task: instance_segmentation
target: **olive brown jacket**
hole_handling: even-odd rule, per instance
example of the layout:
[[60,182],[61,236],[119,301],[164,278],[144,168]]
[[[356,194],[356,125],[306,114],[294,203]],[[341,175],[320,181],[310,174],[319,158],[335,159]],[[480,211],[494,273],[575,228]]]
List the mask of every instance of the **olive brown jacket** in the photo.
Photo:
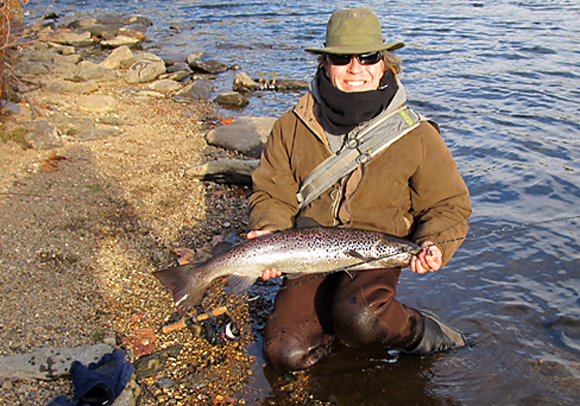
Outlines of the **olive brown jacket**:
[[[299,217],[311,218],[323,226],[333,226],[374,230],[410,239],[418,244],[428,240],[436,243],[466,236],[468,228],[467,221],[471,213],[469,193],[453,159],[439,132],[431,123],[424,121],[416,128],[394,143],[371,161],[359,167],[299,212],[296,194],[304,178],[321,162],[332,154],[324,129],[318,119],[318,107],[315,95],[310,91],[302,97],[294,108],[281,116],[274,125],[258,166],[253,175],[253,193],[250,198],[250,227],[255,230],[264,229],[273,231],[295,227]],[[447,263],[462,241],[455,241],[439,246],[443,254],[443,264]]]

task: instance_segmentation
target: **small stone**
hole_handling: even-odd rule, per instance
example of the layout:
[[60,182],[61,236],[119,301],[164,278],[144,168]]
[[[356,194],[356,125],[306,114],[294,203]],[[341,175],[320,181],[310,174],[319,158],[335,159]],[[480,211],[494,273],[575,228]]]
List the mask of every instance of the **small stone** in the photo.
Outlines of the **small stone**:
[[192,72],[189,70],[184,70],[180,71],[176,71],[162,75],[161,74],[160,79],[170,79],[174,81],[178,82],[190,76],[191,76]]
[[109,335],[103,338],[103,343],[112,347],[115,347],[116,345],[116,339],[115,335]]
[[23,384],[17,389],[17,393],[20,394],[24,394],[28,392],[29,390],[29,386],[25,384]]
[[165,92],[171,92],[176,91],[182,89],[182,87],[179,83],[174,80],[168,79],[162,79],[157,81],[156,81],[148,85],[149,88],[153,90]]
[[141,42],[139,39],[123,35],[119,35],[113,39],[101,42],[101,45],[107,47],[114,48],[122,46],[133,46]]

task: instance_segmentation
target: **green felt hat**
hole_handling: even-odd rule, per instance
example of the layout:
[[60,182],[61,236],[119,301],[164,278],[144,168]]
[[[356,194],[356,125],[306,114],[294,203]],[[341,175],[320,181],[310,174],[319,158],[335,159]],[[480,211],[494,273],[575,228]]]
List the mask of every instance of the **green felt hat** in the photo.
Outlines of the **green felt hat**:
[[382,29],[378,18],[373,11],[367,8],[353,8],[349,9],[341,9],[334,12],[328,21],[326,35],[326,41],[323,48],[318,49],[312,48],[305,49],[308,52],[319,54],[325,53],[338,54],[361,54],[385,50],[392,51],[404,47],[404,42],[397,42],[385,43],[382,34]]

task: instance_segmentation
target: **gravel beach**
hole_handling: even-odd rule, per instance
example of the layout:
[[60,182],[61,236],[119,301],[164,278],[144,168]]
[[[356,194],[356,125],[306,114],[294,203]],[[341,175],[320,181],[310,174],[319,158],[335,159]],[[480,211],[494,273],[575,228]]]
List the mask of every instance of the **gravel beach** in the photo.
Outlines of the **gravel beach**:
[[[158,334],[158,327],[177,320],[172,297],[150,273],[175,262],[177,248],[193,249],[198,258],[206,255],[213,240],[246,232],[247,188],[221,185],[184,178],[183,173],[189,166],[225,157],[237,157],[235,153],[206,145],[204,135],[230,117],[222,117],[211,102],[201,100],[179,103],[168,98],[143,96],[133,90],[147,89],[145,84],[129,85],[122,79],[101,83],[93,94],[113,96],[118,103],[116,110],[105,114],[83,109],[79,104],[86,95],[46,92],[32,85],[22,96],[20,107],[41,120],[56,112],[109,123],[118,130],[118,135],[95,140],[81,140],[63,135],[63,146],[47,149],[30,148],[11,139],[0,144],[0,257],[0,355],[23,354],[42,347],[86,347],[102,342],[125,349],[129,360],[136,359],[133,345],[146,328],[156,333],[154,353],[176,345],[183,346],[177,355],[168,359],[160,373],[137,379],[141,390],[139,405],[169,404],[252,403],[252,394],[241,391],[252,377],[251,358],[245,348],[253,343],[252,322],[246,304],[232,307],[228,315],[243,328],[240,340],[228,346],[210,346],[203,337],[195,337],[188,329],[165,335]],[[73,388],[69,375],[52,381],[9,379],[0,382],[0,405],[45,405],[62,393],[72,397]],[[240,301],[223,291],[223,281],[217,281],[200,304],[201,311]],[[17,128],[27,120],[26,114],[6,114],[2,119],[7,128]]]

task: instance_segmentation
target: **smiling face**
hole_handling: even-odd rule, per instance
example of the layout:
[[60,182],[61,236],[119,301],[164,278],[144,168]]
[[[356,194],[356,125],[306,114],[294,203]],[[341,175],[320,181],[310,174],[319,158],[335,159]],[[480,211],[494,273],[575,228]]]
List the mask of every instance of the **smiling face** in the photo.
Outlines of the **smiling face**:
[[356,57],[353,57],[347,65],[333,65],[327,59],[322,63],[327,76],[336,88],[344,92],[360,92],[372,90],[376,90],[384,73],[385,63],[382,59],[377,63],[370,65],[362,65]]

